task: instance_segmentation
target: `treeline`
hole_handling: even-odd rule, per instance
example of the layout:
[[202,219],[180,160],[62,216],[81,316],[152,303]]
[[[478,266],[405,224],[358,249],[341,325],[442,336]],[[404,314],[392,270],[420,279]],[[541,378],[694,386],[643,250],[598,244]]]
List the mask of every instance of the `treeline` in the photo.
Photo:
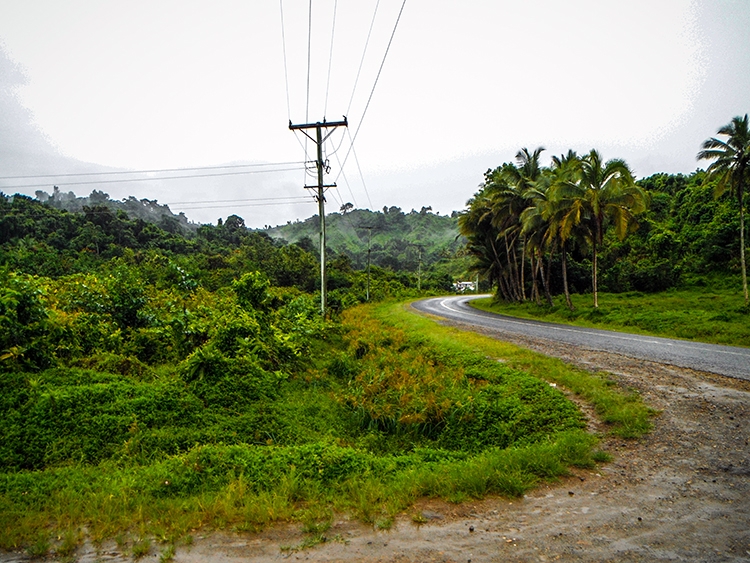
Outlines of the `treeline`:
[[[458,232],[458,216],[455,212],[450,216],[433,213],[431,207],[425,207],[405,213],[401,208],[394,206],[383,208],[382,212],[353,208],[352,204],[345,204],[339,212],[327,215],[327,247],[331,252],[346,256],[355,269],[366,268],[369,253],[370,264],[395,271],[416,272],[422,267],[425,273],[431,272],[444,278],[459,279],[465,276],[468,262],[462,258],[466,240]],[[301,244],[313,251],[319,248],[319,219],[317,215],[305,220],[270,228],[265,231],[272,237]]]
[[509,301],[534,300],[551,303],[553,295],[565,295],[568,306],[573,307],[570,294],[592,292],[596,307],[598,290],[613,292],[656,292],[687,283],[708,283],[718,277],[736,278],[740,271],[740,208],[738,200],[727,193],[717,198],[719,178],[710,177],[702,169],[687,175],[661,173],[636,181],[626,163],[618,159],[604,161],[596,150],[582,157],[573,152],[553,157],[550,167],[540,165],[541,148],[533,152],[523,149],[517,154],[516,161],[486,172],[484,181],[459,218],[460,231],[466,236],[473,261],[472,268],[493,284],[499,297]]
[[242,218],[232,215],[219,226],[203,225],[190,238],[178,232],[171,232],[138,218],[132,219],[123,211],[114,212],[106,206],[85,206],[80,214],[56,209],[22,195],[8,196],[0,194],[0,266],[32,275],[55,278],[94,270],[115,259],[137,265],[150,256],[161,256],[183,269],[199,284],[212,291],[225,286],[249,270],[262,270],[275,286],[294,287],[304,291],[315,290],[317,270],[315,258],[298,246],[278,244],[266,235],[246,229]]
[[93,190],[89,196],[79,197],[71,191],[66,193],[61,191],[54,185],[52,194],[39,189],[35,193],[37,200],[57,209],[73,212],[82,212],[85,208],[105,206],[114,213],[124,211],[129,217],[141,219],[146,222],[152,223],[169,232],[181,232],[187,234],[195,231],[200,226],[188,220],[184,213],[174,214],[166,204],[159,204],[157,200],[139,199],[131,196],[121,201],[110,199],[109,194],[98,190]]
[[[167,230],[139,218],[130,218],[126,212],[99,205],[85,206],[80,213],[56,209],[26,196],[0,194],[0,270],[35,277],[57,279],[83,274],[107,275],[115,265],[128,269],[145,284],[157,284],[186,275],[196,286],[212,292],[228,287],[246,272],[262,271],[273,287],[291,288],[308,293],[318,291],[320,282],[317,252],[303,241],[291,244],[273,239],[264,233],[247,229],[241,216],[232,215],[217,225],[202,225],[190,234]],[[330,253],[328,274],[329,302],[334,311],[365,300],[369,290],[371,300],[416,293],[418,285],[424,290],[448,289],[452,280],[426,273],[420,281],[415,274],[378,267],[371,268],[369,279],[365,271],[357,269],[348,256]]]

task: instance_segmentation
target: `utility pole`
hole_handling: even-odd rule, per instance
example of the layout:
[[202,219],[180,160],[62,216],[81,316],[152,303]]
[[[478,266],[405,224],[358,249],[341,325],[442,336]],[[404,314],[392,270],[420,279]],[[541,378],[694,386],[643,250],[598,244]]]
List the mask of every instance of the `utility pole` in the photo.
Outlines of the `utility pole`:
[[363,227],[368,230],[368,239],[367,262],[367,274],[366,297],[366,301],[369,302],[370,298],[370,275],[371,253],[371,234],[373,227]]
[[[316,162],[318,181],[317,186],[303,186],[307,189],[317,189],[316,199],[318,203],[320,223],[320,267],[321,289],[321,314],[325,316],[326,308],[327,285],[325,251],[326,236],[325,231],[325,201],[324,192],[325,188],[336,187],[336,184],[324,185],[323,176],[326,165],[323,159],[323,154],[322,150],[323,144],[333,132],[336,127],[342,126],[347,127],[348,123],[345,116],[343,121],[331,122],[326,121],[309,124],[303,124],[293,125],[290,119],[289,130],[299,130],[317,145],[317,158]],[[307,133],[307,129],[316,129],[316,138]],[[333,129],[330,131],[323,135],[323,129]]]
[[421,292],[421,276],[422,254],[422,246],[418,246],[419,253],[418,256],[418,291]]
[[421,276],[422,254],[424,245],[420,244],[411,243],[412,246],[416,246],[418,249],[418,291],[421,292]]

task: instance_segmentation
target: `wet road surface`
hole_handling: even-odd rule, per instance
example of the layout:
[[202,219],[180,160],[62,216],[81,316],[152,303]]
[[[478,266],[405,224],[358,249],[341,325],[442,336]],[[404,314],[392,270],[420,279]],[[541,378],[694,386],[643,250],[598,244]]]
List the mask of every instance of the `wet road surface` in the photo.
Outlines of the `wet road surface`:
[[420,311],[448,319],[499,331],[555,341],[586,349],[621,354],[625,356],[743,379],[750,380],[750,348],[735,347],[650,336],[646,336],[606,330],[586,328],[511,317],[481,311],[471,307],[467,301],[488,295],[473,295],[432,298],[416,302],[411,305]]

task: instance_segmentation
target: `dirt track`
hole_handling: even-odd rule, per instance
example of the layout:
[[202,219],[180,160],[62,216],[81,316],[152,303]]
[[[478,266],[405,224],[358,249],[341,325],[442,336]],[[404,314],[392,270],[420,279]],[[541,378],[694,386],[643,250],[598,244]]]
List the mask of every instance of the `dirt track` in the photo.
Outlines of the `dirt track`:
[[[655,431],[640,441],[607,440],[605,446],[615,459],[596,471],[580,471],[558,483],[537,489],[521,500],[492,499],[460,506],[430,501],[416,506],[430,520],[419,527],[411,521],[411,512],[400,517],[390,531],[383,532],[345,519],[337,520],[327,534],[331,541],[303,551],[282,551],[280,547],[299,544],[305,537],[296,526],[278,527],[257,535],[212,534],[197,537],[192,547],[177,547],[176,562],[346,561],[390,563],[421,562],[590,561],[750,561],[750,382],[633,360],[610,354],[573,350],[544,341],[515,340],[517,343],[591,369],[607,369],[624,385],[638,389],[649,404],[663,412],[655,421]],[[111,544],[96,552],[89,545],[78,553],[79,561],[127,561]],[[3,554],[0,561],[23,561],[23,555]],[[157,549],[146,560],[157,560]]]

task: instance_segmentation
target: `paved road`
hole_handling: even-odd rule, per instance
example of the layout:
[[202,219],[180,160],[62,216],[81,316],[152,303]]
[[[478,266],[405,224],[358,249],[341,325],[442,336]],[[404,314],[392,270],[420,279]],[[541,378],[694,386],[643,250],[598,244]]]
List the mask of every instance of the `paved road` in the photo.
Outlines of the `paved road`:
[[709,372],[742,379],[750,380],[750,348],[745,348],[708,344],[580,327],[515,318],[481,311],[469,306],[467,302],[480,296],[454,296],[428,299],[416,302],[412,306],[421,311],[449,319],[496,330],[515,333],[530,337],[557,341],[586,349],[616,353],[630,357]]

